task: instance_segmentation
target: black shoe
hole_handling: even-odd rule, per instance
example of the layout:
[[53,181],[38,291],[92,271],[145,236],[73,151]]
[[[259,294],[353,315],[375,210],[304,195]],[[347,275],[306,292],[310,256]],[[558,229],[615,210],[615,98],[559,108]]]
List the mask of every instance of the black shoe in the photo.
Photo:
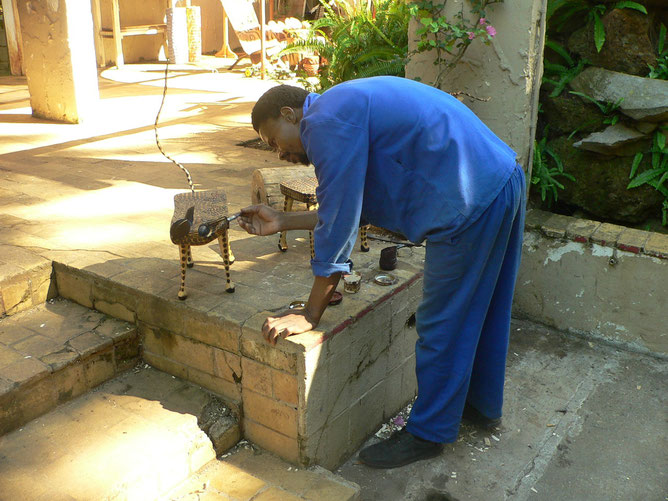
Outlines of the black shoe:
[[359,454],[360,461],[368,466],[375,468],[393,468],[409,464],[416,461],[436,457],[442,452],[442,444],[425,440],[415,436],[403,428],[394,433],[387,439],[363,449]]
[[474,407],[467,403],[466,402],[463,413],[462,419],[482,429],[490,431],[501,426],[501,418],[490,418],[484,415]]

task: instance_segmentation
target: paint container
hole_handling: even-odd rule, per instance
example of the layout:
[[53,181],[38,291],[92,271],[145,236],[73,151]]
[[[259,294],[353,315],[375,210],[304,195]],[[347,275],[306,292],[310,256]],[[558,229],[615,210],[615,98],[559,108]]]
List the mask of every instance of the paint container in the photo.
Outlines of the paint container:
[[361,277],[358,273],[354,272],[350,274],[343,277],[344,285],[344,291],[348,293],[356,293],[360,290],[361,282]]
[[388,271],[395,269],[397,264],[397,249],[396,245],[391,247],[387,247],[381,250],[379,264],[380,269]]

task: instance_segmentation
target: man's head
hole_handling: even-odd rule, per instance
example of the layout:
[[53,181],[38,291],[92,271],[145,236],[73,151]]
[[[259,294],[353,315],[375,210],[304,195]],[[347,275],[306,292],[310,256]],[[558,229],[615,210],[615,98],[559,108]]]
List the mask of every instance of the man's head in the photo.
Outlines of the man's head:
[[302,117],[302,108],[308,92],[298,87],[281,85],[271,89],[264,93],[254,106],[251,116],[253,127],[265,143],[277,150],[281,159],[295,163],[301,163],[308,164],[309,162],[301,142],[299,125]]

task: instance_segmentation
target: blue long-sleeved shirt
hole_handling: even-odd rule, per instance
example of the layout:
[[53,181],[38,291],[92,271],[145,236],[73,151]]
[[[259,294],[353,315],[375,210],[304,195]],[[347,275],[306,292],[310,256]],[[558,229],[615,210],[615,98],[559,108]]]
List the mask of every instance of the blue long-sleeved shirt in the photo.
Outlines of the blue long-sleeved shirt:
[[490,204],[508,180],[516,162],[516,153],[497,137],[463,104],[445,92],[411,80],[395,77],[376,77],[349,81],[334,87],[321,94],[309,94],[304,104],[300,130],[303,145],[317,175],[318,222],[314,231],[315,258],[311,262],[314,275],[327,276],[337,272],[350,272],[349,257],[355,243],[360,217],[372,224],[401,233],[414,242],[447,238],[474,221]]

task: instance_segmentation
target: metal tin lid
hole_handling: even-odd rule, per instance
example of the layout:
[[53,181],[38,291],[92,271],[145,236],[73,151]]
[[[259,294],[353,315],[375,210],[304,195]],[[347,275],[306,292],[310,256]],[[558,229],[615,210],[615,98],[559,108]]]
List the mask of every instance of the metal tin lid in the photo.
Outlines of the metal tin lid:
[[387,286],[391,285],[396,284],[398,280],[395,276],[388,273],[380,273],[373,278],[375,283],[383,286]]

